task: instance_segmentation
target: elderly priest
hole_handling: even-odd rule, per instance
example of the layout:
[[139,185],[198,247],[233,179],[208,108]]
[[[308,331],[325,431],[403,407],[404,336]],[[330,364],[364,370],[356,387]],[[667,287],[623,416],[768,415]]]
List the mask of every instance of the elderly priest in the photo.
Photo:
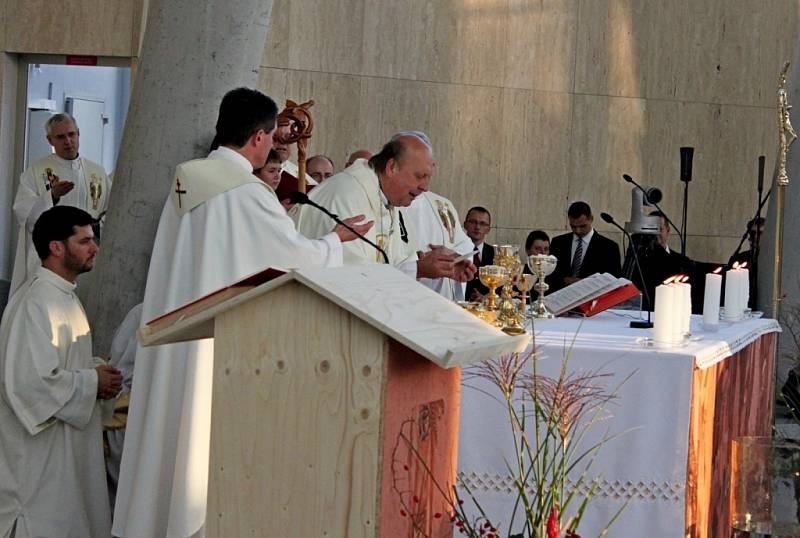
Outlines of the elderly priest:
[[[446,247],[434,248],[417,256],[417,245],[409,233],[398,207],[408,207],[416,197],[427,191],[435,167],[432,145],[424,133],[413,131],[397,133],[370,161],[358,159],[352,165],[315,188],[309,196],[311,200],[337,214],[363,214],[375,221],[375,225],[366,236],[386,253],[389,262],[412,278],[451,278],[463,282],[471,279],[476,269],[469,259],[454,264],[456,253]],[[298,229],[309,237],[319,237],[330,231],[333,223],[328,216],[311,206],[305,204],[298,215]],[[384,255],[366,242],[358,241],[344,245],[344,264],[381,263]]]
[[42,264],[13,296],[5,311],[0,328],[0,503],[0,537],[110,536],[111,519],[103,460],[101,414],[111,416],[113,401],[101,406],[99,399],[111,399],[121,388],[121,374],[101,359],[92,355],[91,335],[83,308],[74,291],[78,274],[91,270],[98,248],[94,241],[91,215],[80,209],[69,206],[57,206],[42,213],[32,231],[33,244]]
[[[180,164],[158,226],[145,291],[142,315],[143,323],[266,267],[317,267],[342,265],[342,243],[356,236],[339,225],[319,240],[310,240],[299,234],[271,188],[251,172],[263,166],[271,149],[277,111],[274,101],[256,90],[238,88],[223,96],[215,131],[219,146],[206,158]],[[116,537],[170,537],[203,536],[208,480],[213,363],[213,339],[137,349],[130,408],[116,500],[113,532]],[[357,224],[363,216],[346,219],[360,233],[367,232],[372,223]]]

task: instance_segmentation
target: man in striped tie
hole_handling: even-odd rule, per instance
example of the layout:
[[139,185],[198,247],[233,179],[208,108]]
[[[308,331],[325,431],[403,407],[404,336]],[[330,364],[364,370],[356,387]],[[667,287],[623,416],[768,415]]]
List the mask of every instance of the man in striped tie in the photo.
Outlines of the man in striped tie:
[[551,253],[558,259],[557,267],[548,280],[552,292],[593,274],[606,272],[618,277],[621,273],[620,252],[619,247],[615,241],[601,235],[593,229],[593,215],[590,207],[586,202],[578,201],[571,204],[567,213],[571,233],[563,234],[553,238],[550,249]]

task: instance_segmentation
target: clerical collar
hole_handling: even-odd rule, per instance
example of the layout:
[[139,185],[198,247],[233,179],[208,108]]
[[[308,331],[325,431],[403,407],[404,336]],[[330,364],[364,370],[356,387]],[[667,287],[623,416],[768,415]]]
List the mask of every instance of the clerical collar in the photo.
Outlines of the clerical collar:
[[392,206],[385,195],[383,191],[380,182],[380,178],[378,182],[380,199],[382,204],[385,208],[391,210]]
[[81,160],[78,155],[75,159],[69,160],[63,158],[54,153],[52,156],[56,162],[65,167],[70,168],[74,170],[78,170],[81,166]]
[[226,160],[238,163],[246,170],[250,173],[254,172],[252,164],[248,159],[238,152],[230,148],[223,146],[221,146],[210,152],[207,158],[210,159],[215,159]]
[[37,267],[36,277],[47,281],[53,284],[58,288],[65,292],[69,293],[73,292],[76,287],[76,284],[68,281],[49,269],[43,266]]

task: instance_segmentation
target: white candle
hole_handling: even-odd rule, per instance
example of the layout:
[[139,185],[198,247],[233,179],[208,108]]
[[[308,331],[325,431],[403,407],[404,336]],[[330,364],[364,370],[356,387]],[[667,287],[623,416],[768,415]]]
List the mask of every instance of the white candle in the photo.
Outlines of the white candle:
[[680,330],[678,336],[678,340],[681,340],[685,335],[690,333],[691,307],[691,285],[687,283],[688,277],[683,277],[686,279],[678,284],[682,294],[680,307]]
[[745,277],[744,272],[737,267],[726,272],[725,295],[725,318],[730,321],[738,321],[742,319],[744,308],[743,302],[744,294],[741,288],[743,282],[742,278]]
[[747,310],[749,301],[749,269],[741,267],[739,270],[743,273],[743,284],[741,288],[742,294],[742,308]]
[[705,281],[705,285],[703,311],[703,322],[705,331],[714,331],[718,330],[719,324],[719,312],[721,291],[722,275],[715,273],[707,273]]
[[681,292],[675,284],[669,283],[660,285],[656,289],[654,331],[654,340],[661,345],[678,343],[681,326],[679,316],[675,314],[680,312],[680,306]]

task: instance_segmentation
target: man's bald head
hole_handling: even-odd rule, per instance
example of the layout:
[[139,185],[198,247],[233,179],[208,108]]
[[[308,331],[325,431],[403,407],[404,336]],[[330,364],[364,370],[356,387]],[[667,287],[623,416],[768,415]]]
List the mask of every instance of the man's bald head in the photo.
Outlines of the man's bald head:
[[346,168],[353,164],[357,159],[364,159],[368,160],[372,158],[373,154],[371,151],[365,149],[361,149],[355,151],[351,153],[346,162],[345,167]]
[[395,206],[408,206],[419,195],[428,189],[435,165],[431,141],[424,133],[412,131],[398,133],[392,137],[379,153],[370,159],[369,163],[378,176],[381,188],[389,203]]

